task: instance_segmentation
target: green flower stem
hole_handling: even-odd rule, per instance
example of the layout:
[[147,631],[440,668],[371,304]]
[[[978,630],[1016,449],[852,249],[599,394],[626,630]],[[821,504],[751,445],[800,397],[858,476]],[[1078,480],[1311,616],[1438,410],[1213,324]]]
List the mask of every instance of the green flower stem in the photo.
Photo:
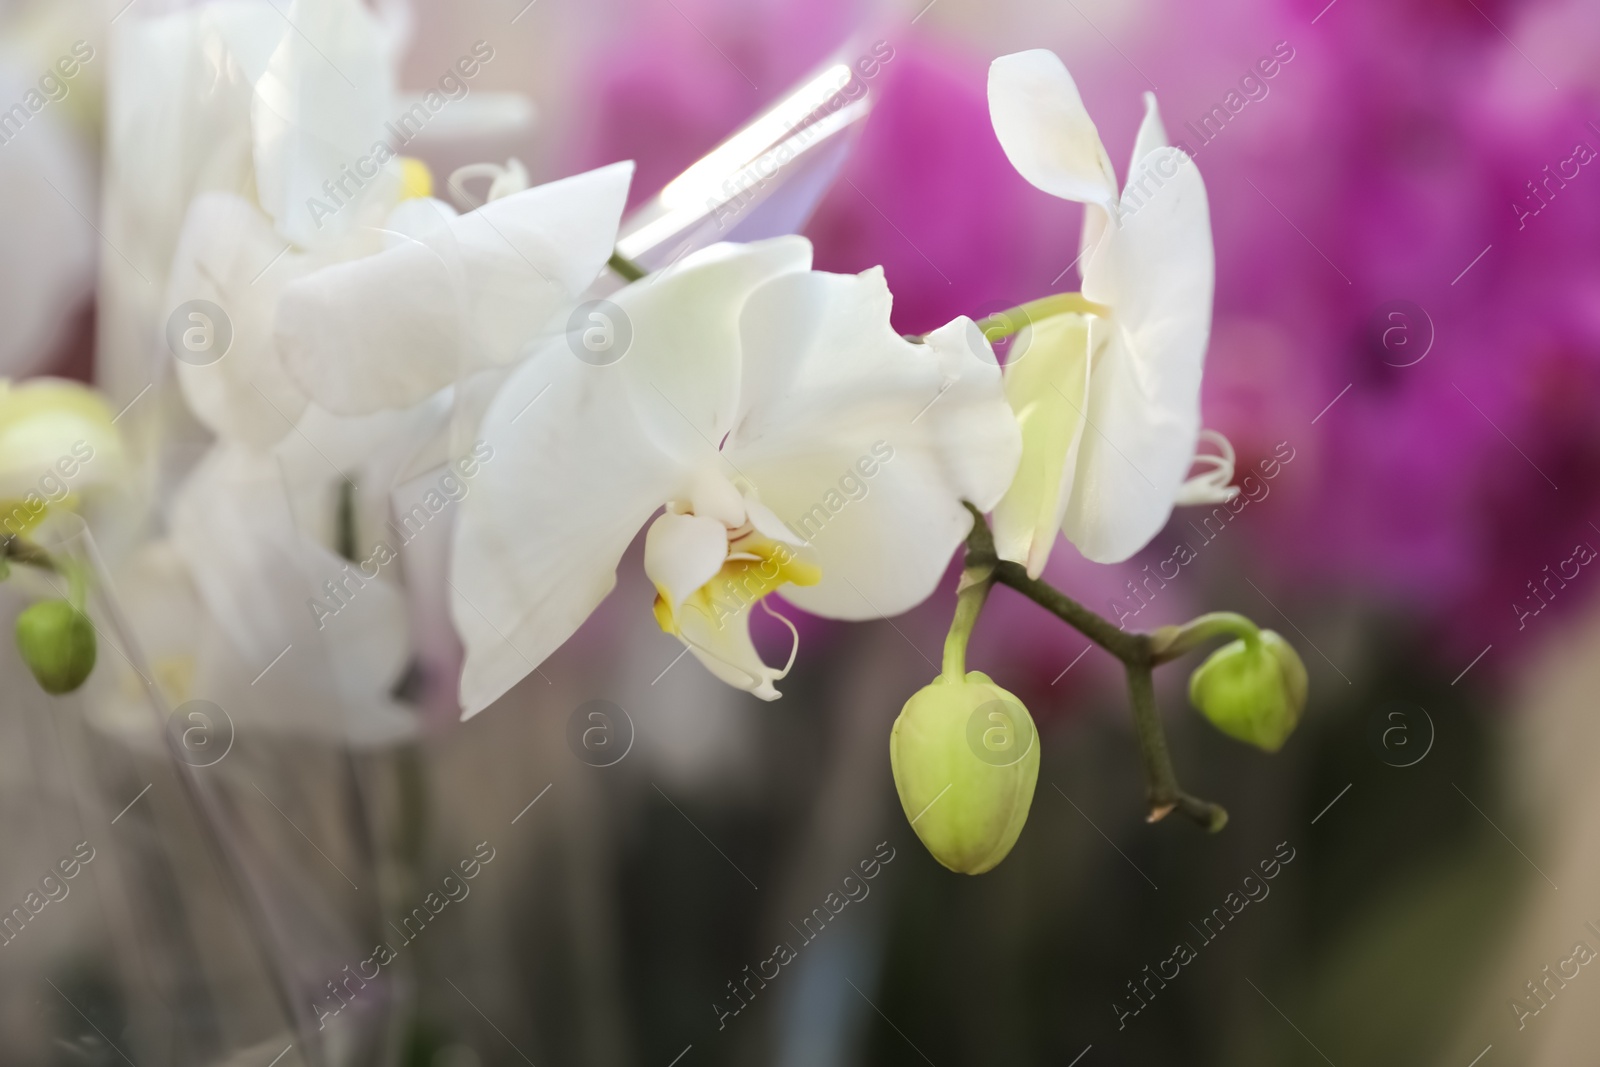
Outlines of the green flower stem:
[[1077,292],[1055,294],[1024,303],[978,320],[977,326],[991,344],[1011,336],[1038,320],[1070,313],[1089,314],[1107,318],[1111,309],[1086,298]]
[[636,263],[617,252],[613,251],[606,265],[628,282],[637,281],[647,276],[648,272]]
[[944,647],[942,673],[949,680],[959,682],[966,677],[966,650],[970,636],[993,584],[992,566],[976,565],[969,555],[960,583],[955,611]]
[[52,556],[43,548],[16,535],[10,535],[0,541],[0,554],[8,560],[36,567],[43,570],[56,571],[58,567]]
[[64,573],[68,581],[69,589],[68,602],[81,613],[86,613],[88,582],[87,568],[80,561],[70,560],[64,565],[58,566],[58,572]]
[[1153,665],[1149,636],[1142,633],[1121,630],[1109,621],[1043,581],[1030,578],[1022,565],[1009,561],[999,561],[995,571],[995,580],[1014,589],[1057,616],[1125,663]]
[[[986,595],[969,597],[965,609],[961,598],[969,595],[965,575],[980,571],[989,575],[987,583],[1007,585],[1058,617],[1122,661],[1126,669],[1135,728],[1145,774],[1150,821],[1158,821],[1175,809],[1214,833],[1226,824],[1228,815],[1221,806],[1188,795],[1179,787],[1154,697],[1153,668],[1168,659],[1174,636],[1159,630],[1154,634],[1125,631],[1045,582],[1029,577],[1024,566],[997,558],[991,531],[982,513],[968,503],[975,522],[967,542],[963,586],[946,648],[945,672],[948,676],[952,663],[952,644],[959,640],[955,663],[963,668],[966,642]],[[1204,623],[1210,634],[1236,632],[1239,622],[1254,628],[1248,619],[1226,612],[1198,618],[1193,625]]]
[[1220,831],[1228,822],[1228,814],[1222,806],[1190,796],[1179,787],[1167,747],[1164,729],[1155,703],[1152,666],[1128,663],[1126,669],[1135,728],[1145,772],[1149,822],[1158,821],[1176,809],[1211,832]]
[[67,558],[57,559],[41,546],[18,535],[9,535],[0,540],[0,559],[23,564],[64,577],[68,583],[67,601],[80,612],[86,611],[88,584],[88,570],[77,561]]
[[1176,659],[1217,637],[1231,637],[1243,639],[1252,650],[1258,644],[1260,631],[1252,620],[1233,612],[1212,612],[1200,616],[1181,626],[1170,626],[1157,629],[1149,635],[1156,665]]
[[358,562],[356,505],[356,486],[346,477],[338,487],[336,518],[336,552],[345,560],[352,563]]

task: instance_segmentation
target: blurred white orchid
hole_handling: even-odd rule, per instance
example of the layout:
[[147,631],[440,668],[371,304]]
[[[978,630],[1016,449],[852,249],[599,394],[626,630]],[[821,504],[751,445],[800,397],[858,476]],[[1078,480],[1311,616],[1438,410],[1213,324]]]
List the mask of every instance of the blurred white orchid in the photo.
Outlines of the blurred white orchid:
[[648,523],[643,565],[657,590],[655,617],[720,678],[768,700],[779,696],[772,683],[787,672],[762,663],[749,634],[749,610],[773,590],[805,610],[833,618],[866,619],[906,611],[931,593],[972,521],[961,501],[991,507],[1009,482],[1020,452],[1019,432],[1001,394],[998,370],[970,320],[959,319],[914,344],[889,327],[890,295],[879,269],[852,276],[812,272],[810,243],[789,236],[749,245],[715,245],[615,294],[613,311],[631,328],[632,342],[621,358],[602,367],[579,357],[569,338],[554,339],[512,373],[489,407],[481,432],[499,457],[461,508],[452,561],[453,615],[467,652],[460,699],[468,717],[491,704],[570,637],[614,586],[620,557]]
[[1181,150],[1169,146],[1151,93],[1121,194],[1107,153],[1064,64],[1050,51],[1035,50],[1002,57],[992,64],[988,83],[991,118],[1000,144],[1019,173],[1042,191],[1086,205],[1082,242],[1082,295],[1091,311],[1039,318],[1018,339],[1019,360],[1007,368],[1006,391],[1024,431],[1024,455],[1019,476],[994,513],[997,548],[1003,557],[1024,563],[1032,577],[1042,572],[1059,528],[1089,560],[1110,563],[1128,559],[1161,530],[1175,503],[1214,502],[1231,498],[1232,448],[1199,459],[1206,471],[1186,482],[1200,437],[1200,383],[1210,327],[1215,268],[1207,198],[1198,170]]
[[[154,379],[155,362],[168,356],[151,348],[174,305],[167,281],[187,222],[189,255],[200,252],[206,236],[204,222],[188,218],[206,192],[235,196],[267,216],[266,231],[279,238],[249,274],[252,279],[288,244],[311,250],[380,224],[403,180],[386,144],[383,122],[394,114],[399,27],[380,20],[357,0],[296,0],[283,10],[266,0],[235,0],[146,16],[136,11],[113,25],[108,88],[106,238],[118,254],[103,259],[103,323],[98,371],[117,403],[125,403]],[[339,210],[327,219],[313,215],[309,202],[329,181],[343,184]],[[361,178],[346,178],[359,165]],[[204,411],[203,397],[190,397]]]
[[[173,259],[166,304],[187,314],[182,326],[201,331],[202,347],[193,359],[174,360],[175,373],[190,411],[219,439],[265,449],[290,434],[308,407],[309,399],[287,371],[271,332],[278,301],[287,283],[326,264],[382,247],[376,232],[351,235],[334,247],[305,252],[288,246],[258,206],[232,193],[209,192],[197,197],[190,210]],[[195,301],[206,301],[214,307],[195,306]]]
[[[176,53],[202,44],[237,81],[226,92],[214,87],[218,123],[226,132],[206,161],[173,251],[165,305],[180,309],[199,299],[217,305],[225,321],[208,324],[228,338],[227,350],[176,362],[176,375],[192,412],[216,436],[264,448],[288,434],[308,402],[286,372],[271,333],[277,299],[287,282],[318,267],[382,250],[382,228],[402,199],[432,192],[426,167],[396,155],[383,124],[396,110],[395,57],[389,29],[356,0],[295,2],[284,15],[262,2],[246,3],[229,12],[186,11],[144,27],[146,35],[167,41]],[[264,31],[275,44],[268,49],[256,36]]]
[[[410,735],[417,726],[417,715],[390,694],[406,666],[405,612],[400,592],[387,584],[374,584],[352,603],[351,615],[334,628],[318,634],[303,604],[310,582],[319,574],[338,574],[342,561],[302,541],[273,542],[273,562],[281,569],[253,589],[265,614],[283,627],[284,640],[263,655],[257,645],[240,645],[229,624],[236,616],[218,613],[186,557],[189,546],[170,538],[143,543],[116,573],[117,593],[163,697],[175,708],[196,699],[217,703],[240,729],[342,740],[358,746],[383,744]],[[104,717],[136,734],[147,727],[149,714],[141,679],[118,657],[106,657],[116,689],[97,708]],[[273,523],[266,528],[277,534],[284,532]]]
[[170,702],[209,698],[224,706],[236,723],[370,744],[392,741],[415,728],[417,716],[393,695],[412,657],[406,596],[401,584],[400,539],[388,529],[390,487],[426,428],[438,420],[441,402],[407,411],[357,419],[337,419],[309,408],[298,433],[268,451],[226,441],[212,448],[179,489],[170,508],[167,538],[141,548],[118,577],[119,590]]

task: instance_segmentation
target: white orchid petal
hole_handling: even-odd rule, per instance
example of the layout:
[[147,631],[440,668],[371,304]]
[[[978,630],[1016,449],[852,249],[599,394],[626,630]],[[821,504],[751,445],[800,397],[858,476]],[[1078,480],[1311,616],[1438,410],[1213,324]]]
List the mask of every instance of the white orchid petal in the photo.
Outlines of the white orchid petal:
[[749,522],[758,533],[767,538],[797,547],[803,546],[806,542],[772,510],[759,500],[746,495],[744,504]]
[[1073,79],[1060,59],[1048,50],[1037,49],[1000,57],[990,65],[988,88],[991,121],[1002,148],[1016,170],[1035,187],[1064,199],[1110,207],[1117,198],[1115,175],[1096,128],[1085,109]]
[[1120,228],[1096,249],[1085,280],[1084,296],[1114,308],[1112,319],[1090,319],[1090,344],[1095,360],[1087,410],[1088,422],[1064,527],[1067,537],[1091,560],[1118,563],[1142,548],[1166,521],[1189,468],[1199,433],[1199,391],[1210,324],[1215,268],[1206,193],[1197,168],[1178,148],[1158,148],[1145,157],[1145,165],[1162,183],[1132,211],[1125,202]]
[[[169,33],[193,33],[195,38],[185,41],[182,59],[193,63],[197,58],[201,66],[223,65],[217,44],[226,47],[226,59],[237,65],[239,74],[253,87],[265,76],[284,39],[292,34],[292,29],[271,0],[246,0],[246,2],[211,5],[177,11],[170,15],[150,20],[152,28]],[[161,60],[178,60],[178,56],[162,55]],[[129,32],[142,32],[136,27],[130,27]],[[143,51],[142,55],[151,56],[151,52]]]
[[686,611],[679,618],[680,638],[700,662],[716,677],[734,687],[744,689],[763,700],[772,701],[781,696],[773,684],[787,675],[798,651],[798,633],[789,621],[768,607],[763,599],[761,607],[787,625],[793,638],[788,663],[780,671],[765,664],[754,645],[749,632],[750,607],[731,613],[720,613],[717,619],[695,610]]
[[[354,497],[357,551],[366,557],[378,539],[398,539],[384,527],[391,516],[391,493],[405,481],[416,451],[436,436],[450,416],[450,398],[443,393],[414,408],[357,417],[335,417],[314,404],[308,405],[294,430],[272,449],[299,530],[333,546],[342,496],[347,491]],[[430,464],[430,470],[467,453],[465,447]]]
[[[180,489],[171,508],[171,537],[185,561],[200,599],[242,659],[262,670],[289,646],[300,646],[303,659],[291,669],[309,675],[313,657],[325,654],[317,669],[329,671],[344,698],[369,701],[386,695],[404,666],[409,646],[403,596],[383,577],[368,577],[300,529],[291,511],[279,467],[272,456],[243,447],[224,445],[212,450]],[[340,599],[323,601],[327,610],[338,609],[333,619],[312,610],[312,601],[328,597],[327,581],[340,591]]]
[[1160,116],[1157,100],[1155,93],[1147,91],[1143,97],[1145,111],[1137,134],[1128,169],[1129,180],[1139,170],[1141,162],[1146,155],[1158,148],[1167,147],[1170,143]]
[[[404,606],[393,588],[368,585],[371,601],[358,607],[354,601],[320,633],[313,628],[271,668],[238,648],[198,595],[189,573],[190,558],[169,539],[146,543],[119,567],[116,579],[127,622],[149,660],[153,679],[174,707],[193,699],[219,701],[239,734],[291,733],[336,739],[360,746],[386,744],[415,732],[417,717],[389,697],[397,652],[405,652]],[[119,657],[105,665],[124,669],[124,686],[109,689],[93,712],[103,720],[147,738],[148,709],[139,680]],[[292,602],[297,596],[279,574],[275,583],[258,594]]]
[[533,334],[550,327],[564,331],[570,306],[595,281],[614,249],[616,234],[634,170],[633,162],[621,162],[493,200],[480,209],[461,215],[454,225],[466,265],[472,331],[489,363],[507,363],[519,354]]
[[784,587],[781,595],[807,610],[838,618],[870,618],[905,611],[931,593],[972,522],[962,499],[987,510],[1001,497],[1015,470],[1021,450],[1019,431],[1002,394],[999,368],[975,324],[962,317],[915,344],[897,335],[888,324],[891,298],[880,269],[853,276],[815,272],[779,277],[753,294],[742,320],[745,349],[753,358],[743,385],[740,418],[725,448],[731,463],[752,482],[762,501],[818,552],[823,580],[813,587]]
[[696,474],[690,490],[691,510],[697,515],[717,520],[726,529],[737,529],[746,522],[746,504],[738,489],[725,477],[713,471],[702,470]]
[[1099,243],[1109,224],[1110,216],[1105,209],[1095,204],[1085,205],[1079,245],[1078,272],[1080,279],[1084,278],[1094,247]]
[[192,300],[206,300],[221,308],[226,321],[212,323],[204,310],[192,311],[182,330],[193,331],[198,344],[209,334],[211,344],[219,344],[225,332],[231,339],[226,352],[214,360],[201,351],[196,361],[174,360],[177,378],[192,413],[217,436],[265,448],[289,434],[307,405],[307,395],[288,374],[272,336],[273,315],[283,287],[311,266],[309,256],[285,249],[269,218],[249,202],[230,193],[207,193],[194,200],[177,244],[166,304],[172,310]]
[[[172,539],[186,559],[198,592],[210,612],[229,633],[242,654],[265,662],[282,650],[292,626],[289,611],[275,599],[256,605],[258,579],[280,567],[296,535],[278,469],[271,456],[240,446],[221,445],[211,450],[186,480],[173,499],[169,520]],[[298,613],[307,613],[303,603],[294,607]]]
[[647,534],[644,552],[644,567],[647,575],[666,599],[671,610],[676,613],[686,598],[713,579],[721,568],[728,555],[727,527],[716,519],[696,515],[663,513],[652,523]]
[[440,233],[441,224],[458,217],[459,213],[451,204],[434,197],[412,197],[397,204],[384,221],[382,229],[386,248],[399,246],[411,241],[425,242],[432,236]]
[[[740,316],[751,293],[771,279],[809,269],[812,245],[802,237],[788,236],[746,244],[718,244],[690,255],[676,265],[624,288],[613,299],[626,317],[632,344],[619,364],[630,380],[641,418],[647,420],[653,438],[695,467],[710,464],[727,476],[736,473],[718,458],[718,448],[733,423],[741,382]],[[747,363],[755,353],[745,351],[743,358]]]
[[1005,370],[1005,393],[1022,431],[1022,460],[1010,488],[994,510],[993,521],[996,549],[1001,558],[1025,564],[1030,577],[1041,574],[1060,533],[1070,497],[1085,426],[1084,415],[1090,372],[1087,320],[1080,315],[1061,315],[1035,322],[1016,339],[1015,350],[1023,354]]
[[451,560],[452,616],[466,652],[460,694],[466,718],[481,711],[538,666],[575,631],[614,586],[616,567],[631,541],[653,512],[686,489],[690,473],[659,449],[640,425],[622,366],[595,367],[581,362],[558,340],[512,373],[484,416],[481,437],[493,455],[480,469],[472,493],[460,503]]
[[412,237],[377,254],[320,270],[286,287],[276,321],[279,343],[292,372],[320,405],[338,414],[362,414],[388,407],[407,407],[469,374],[518,359],[537,340],[566,330],[566,320],[579,295],[592,283],[610,255],[632,171],[632,163],[622,163],[531,189],[458,217],[440,204],[431,224],[418,208],[407,208],[403,221]]
[[[358,0],[296,0],[284,16],[295,30],[284,35],[256,84],[251,113],[258,199],[284,237],[307,249],[334,240],[358,222],[361,207],[346,205],[326,216],[312,210],[313,201],[332,208],[339,203],[323,187],[330,181],[359,204],[393,200],[400,186],[396,167],[372,165],[374,146],[388,140],[383,126],[395,99],[394,63],[382,25]],[[372,174],[363,173],[363,159],[374,169]]]

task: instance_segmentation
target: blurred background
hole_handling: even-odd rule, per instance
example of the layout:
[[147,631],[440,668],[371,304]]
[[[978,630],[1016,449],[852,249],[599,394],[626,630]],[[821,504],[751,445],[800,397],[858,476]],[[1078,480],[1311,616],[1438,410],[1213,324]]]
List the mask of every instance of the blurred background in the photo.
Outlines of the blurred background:
[[[1146,825],[1138,759],[1117,664],[1007,589],[994,593],[968,660],[1022,698],[1040,725],[1043,763],[1029,824],[1008,860],[976,879],[946,872],[919,845],[898,805],[887,759],[888,730],[904,699],[933,674],[956,577],[915,613],[847,628],[803,618],[801,661],[773,705],[718,684],[633,607],[652,596],[633,549],[615,594],[574,639],[490,711],[463,725],[422,699],[403,742],[355,746],[231,726],[219,761],[182,769],[106,695],[51,699],[31,687],[9,641],[0,655],[0,910],[27,909],[0,949],[0,1023],[9,1062],[49,1064],[777,1064],[1582,1064],[1600,1037],[1600,980],[1583,965],[1600,953],[1599,580],[1584,564],[1600,545],[1600,16],[1595,0],[1121,0],[918,0],[908,4],[757,0],[415,0],[400,88],[423,92],[478,40],[494,48],[472,91],[522,94],[531,104],[515,123],[451,131],[417,152],[434,170],[515,156],[538,182],[620,159],[636,159],[639,203],[826,61],[876,55],[872,111],[840,175],[806,226],[822,270],[885,268],[904,332],[1017,304],[1074,283],[1079,210],[1035,191],[1011,170],[989,128],[984,81],[991,58],[1031,47],[1053,48],[1069,65],[1121,173],[1149,90],[1206,178],[1219,271],[1203,411],[1237,448],[1246,502],[1224,524],[1181,510],[1142,555],[1110,568],[1058,549],[1045,577],[1104,615],[1143,630],[1212,610],[1238,610],[1292,638],[1311,673],[1311,702],[1297,735],[1274,757],[1231,743],[1188,709],[1180,665],[1157,677],[1175,763],[1187,789],[1227,806],[1232,822],[1216,836],[1175,819]],[[20,99],[79,41],[94,51],[60,97],[0,134],[0,374],[92,378],[107,316],[97,281],[121,254],[104,236],[106,80],[118,24],[160,14],[157,0],[1,5],[0,108]],[[41,877],[76,855],[69,894],[34,908]],[[346,978],[386,938],[396,957],[371,984]],[[152,644],[158,623],[123,618],[129,647]],[[769,981],[757,977],[782,943],[796,956]],[[1146,582],[1185,544],[1179,577]],[[604,758],[580,739],[594,723],[608,732]],[[843,907],[844,878],[877,872]],[[401,926],[431,893],[430,920]],[[1178,944],[1194,956],[1170,977]]]

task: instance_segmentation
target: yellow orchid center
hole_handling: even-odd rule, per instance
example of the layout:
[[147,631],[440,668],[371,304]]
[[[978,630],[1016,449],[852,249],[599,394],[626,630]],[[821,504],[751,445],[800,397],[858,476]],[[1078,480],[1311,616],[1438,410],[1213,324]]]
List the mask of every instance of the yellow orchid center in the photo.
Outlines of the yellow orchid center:
[[402,183],[400,198],[403,200],[432,197],[434,184],[430,168],[421,160],[414,157],[400,156]]
[[[690,609],[700,612],[718,629],[769,594],[787,583],[803,586],[815,585],[821,578],[820,567],[801,556],[794,547],[752,531],[731,533],[728,557],[715,577],[685,598],[679,612]],[[654,616],[663,631],[676,636],[681,634],[679,615],[673,611],[668,592],[659,587],[653,606]]]

